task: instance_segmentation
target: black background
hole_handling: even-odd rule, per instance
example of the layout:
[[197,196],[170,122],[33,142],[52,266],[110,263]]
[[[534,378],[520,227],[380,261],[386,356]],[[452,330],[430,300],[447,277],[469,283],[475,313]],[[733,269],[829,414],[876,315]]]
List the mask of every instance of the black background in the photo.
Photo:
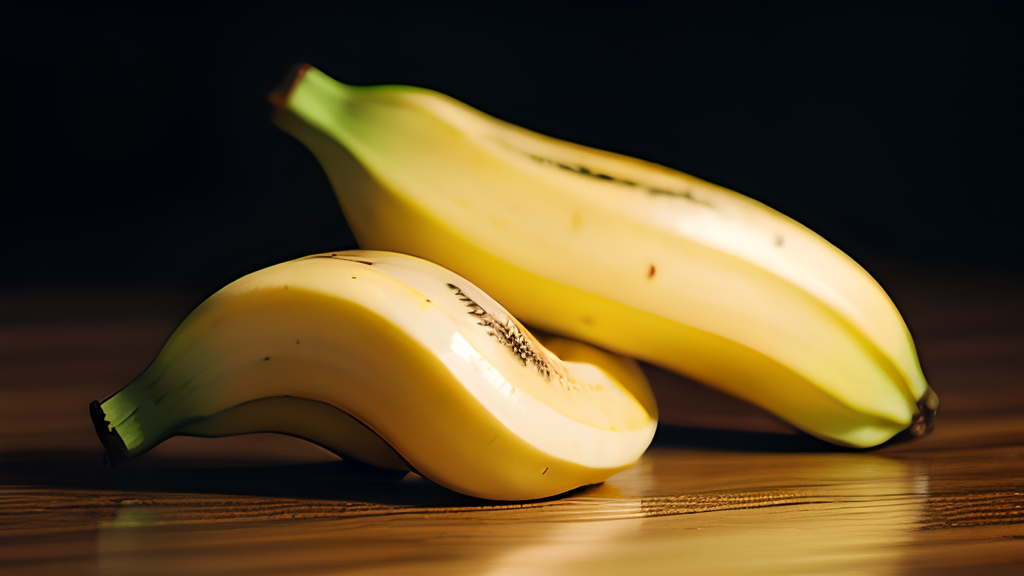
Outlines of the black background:
[[275,7],[247,4],[184,8],[169,4],[83,6],[53,4],[5,10],[7,155],[2,216],[2,289],[139,286],[186,287],[208,293],[246,272],[306,253],[355,247],[325,177],[310,153],[270,123],[266,95],[296,62],[310,62],[349,84],[402,83],[437,89],[506,120],[555,136],[660,162],[750,195],[810,226],[872,269],[875,262],[912,262],[956,268],[975,266],[1021,271],[1023,260],[1019,211],[1024,57],[1020,3],[751,3],[713,2],[656,11],[625,4],[614,10],[513,4],[485,9],[284,3]]

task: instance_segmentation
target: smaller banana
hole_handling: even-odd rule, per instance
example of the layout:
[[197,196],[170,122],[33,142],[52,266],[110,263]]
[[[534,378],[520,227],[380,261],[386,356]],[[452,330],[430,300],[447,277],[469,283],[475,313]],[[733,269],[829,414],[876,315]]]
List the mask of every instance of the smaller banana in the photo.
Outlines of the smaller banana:
[[633,464],[650,444],[658,417],[648,383],[635,361],[570,341],[550,337],[542,344],[496,302],[460,276],[427,261],[397,253],[352,251],[314,255],[260,270],[231,283],[201,304],[175,331],[152,364],[137,379],[105,401],[91,404],[91,418],[114,466],[147,451],[172,435],[220,436],[256,432],[278,432],[306,438],[334,452],[381,467],[412,470],[451,490],[486,499],[521,500],[552,496],[580,486],[599,482]]

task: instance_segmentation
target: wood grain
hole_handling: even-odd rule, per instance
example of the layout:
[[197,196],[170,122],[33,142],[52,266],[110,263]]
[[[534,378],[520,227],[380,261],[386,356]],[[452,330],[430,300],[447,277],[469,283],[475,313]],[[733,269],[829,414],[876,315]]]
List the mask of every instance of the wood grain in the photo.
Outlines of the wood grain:
[[528,503],[491,503],[456,495],[416,476],[386,476],[337,460],[314,445],[270,434],[214,440],[178,437],[119,469],[107,469],[87,415],[88,402],[109,395],[143,369],[175,325],[198,299],[189,295],[128,291],[121,298],[96,293],[6,294],[0,314],[0,574],[202,575],[207,574],[680,574],[1024,574],[1024,384],[1024,283],[1018,278],[976,271],[958,276],[927,269],[892,275],[888,286],[915,333],[925,369],[942,402],[935,432],[926,438],[861,452],[836,449],[800,434],[761,411],[652,369],[666,418],[653,447],[636,466],[603,483],[558,498]]

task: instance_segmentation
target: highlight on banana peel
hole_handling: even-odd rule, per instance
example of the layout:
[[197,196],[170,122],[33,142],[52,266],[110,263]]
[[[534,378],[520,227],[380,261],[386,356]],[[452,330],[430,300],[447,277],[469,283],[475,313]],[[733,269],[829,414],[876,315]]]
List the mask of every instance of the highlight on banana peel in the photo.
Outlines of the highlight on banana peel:
[[552,336],[542,343],[500,305],[467,280],[439,266],[408,255],[369,251],[348,251],[311,256],[265,268],[233,282],[202,303],[181,323],[146,372],[108,399],[91,405],[92,418],[113,465],[144,453],[172,435],[222,436],[256,432],[279,432],[308,439],[340,455],[385,468],[414,471],[443,486],[470,496],[500,500],[537,499],[601,481],[636,462],[653,438],[657,416],[652,393],[636,361]]
[[275,123],[310,148],[328,175],[352,231],[362,248],[408,253],[436,262],[473,282],[528,325],[644,361],[694,379],[765,408],[805,432],[840,445],[863,448],[879,445],[902,431],[918,437],[930,430],[938,399],[926,384],[911,336],[898,310],[879,284],[851,258],[811,230],[755,200],[663,166],[558,140],[503,122],[444,95],[425,89],[402,86],[350,87],[307,65],[299,67],[273,96]]

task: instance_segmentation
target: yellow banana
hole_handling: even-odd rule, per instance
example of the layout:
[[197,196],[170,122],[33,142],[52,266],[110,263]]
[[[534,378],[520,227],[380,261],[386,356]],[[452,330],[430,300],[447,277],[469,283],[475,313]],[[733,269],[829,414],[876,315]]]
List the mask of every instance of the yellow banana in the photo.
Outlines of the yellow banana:
[[362,247],[408,253],[434,261],[475,282],[525,323],[630,356],[694,378],[763,407],[809,433],[840,445],[874,447],[906,429],[916,436],[929,430],[938,399],[926,384],[909,331],[885,291],[863,268],[834,246],[799,223],[747,197],[662,166],[550,138],[501,121],[434,91],[404,86],[353,87],[337,82],[312,66],[302,66],[271,99],[277,107],[273,120],[312,150],[329,176],[353,233]]
[[512,500],[541,498],[600,481],[634,463],[648,446],[656,428],[656,408],[644,375],[635,361],[554,337],[546,343],[564,354],[562,360],[543,345],[497,303],[466,280],[434,264],[406,255],[367,251],[348,251],[307,257],[266,268],[239,279],[210,297],[185,319],[144,374],[102,403],[94,402],[90,412],[113,465],[141,454],[174,434],[215,436],[264,431],[305,437],[337,453],[383,467],[413,470],[452,490],[481,498]]

